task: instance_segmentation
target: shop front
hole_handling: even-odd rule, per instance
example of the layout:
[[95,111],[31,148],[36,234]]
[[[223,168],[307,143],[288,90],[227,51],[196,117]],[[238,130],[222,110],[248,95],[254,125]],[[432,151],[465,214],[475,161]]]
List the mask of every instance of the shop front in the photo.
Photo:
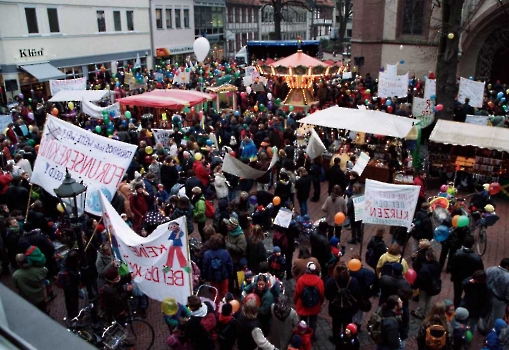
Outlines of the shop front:
[[165,48],[156,48],[155,51],[156,56],[156,60],[159,61],[160,65],[164,65],[168,63],[172,64],[177,63],[181,64],[187,61],[190,61],[193,55],[193,45],[182,45],[180,46],[176,46]]

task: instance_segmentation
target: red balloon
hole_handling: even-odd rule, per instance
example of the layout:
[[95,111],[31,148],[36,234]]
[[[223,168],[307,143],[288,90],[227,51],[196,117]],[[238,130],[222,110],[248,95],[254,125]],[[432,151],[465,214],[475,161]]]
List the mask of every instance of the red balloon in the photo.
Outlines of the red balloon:
[[254,293],[247,294],[243,301],[243,304],[247,303],[250,300],[255,300],[258,306],[262,305],[261,304],[261,301],[259,296],[258,295]]
[[417,277],[417,274],[415,270],[411,269],[409,269],[405,275],[406,280],[407,280],[412,286],[415,281]]
[[443,105],[441,104],[439,104],[435,106],[435,110],[438,112],[441,112],[439,111],[443,110]]
[[501,189],[501,185],[497,182],[492,182],[489,187],[489,191],[490,195],[496,195]]
[[393,107],[392,106],[388,106],[387,108],[387,112],[390,113],[394,112],[393,111]]
[[145,162],[146,164],[150,164],[152,161],[152,157],[148,155],[145,157]]

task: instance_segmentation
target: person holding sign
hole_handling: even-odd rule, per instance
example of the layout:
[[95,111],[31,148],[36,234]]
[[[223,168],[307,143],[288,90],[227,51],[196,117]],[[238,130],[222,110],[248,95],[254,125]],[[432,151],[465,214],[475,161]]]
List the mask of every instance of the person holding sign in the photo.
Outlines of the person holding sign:
[[182,237],[184,237],[184,232],[180,228],[179,224],[176,222],[170,222],[168,229],[171,233],[168,239],[171,243],[168,255],[166,267],[173,268],[173,261],[175,254],[176,256],[181,268],[187,266],[187,260],[182,251]]

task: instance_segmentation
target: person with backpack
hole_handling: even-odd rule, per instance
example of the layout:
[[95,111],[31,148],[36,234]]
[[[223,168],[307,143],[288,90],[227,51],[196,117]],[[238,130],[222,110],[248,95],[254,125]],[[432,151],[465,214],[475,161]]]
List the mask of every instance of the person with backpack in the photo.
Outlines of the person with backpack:
[[299,322],[299,318],[296,311],[291,307],[289,299],[286,295],[282,294],[277,299],[276,303],[272,304],[271,309],[272,321],[268,339],[277,349],[286,349],[291,339],[294,330],[297,326]]
[[425,254],[427,260],[417,274],[417,278],[414,283],[413,288],[419,288],[420,293],[419,296],[419,305],[417,309],[411,312],[413,316],[419,319],[423,319],[428,313],[432,297],[439,294],[442,286],[442,282],[440,278],[440,265],[433,250],[427,250]]
[[220,234],[215,233],[210,239],[209,248],[205,253],[203,258],[202,277],[204,280],[217,289],[217,301],[222,300],[228,291],[228,287],[229,279],[234,278],[232,258],[226,249],[224,249],[224,237]]
[[302,321],[306,321],[306,322],[314,332],[314,337],[316,340],[317,324],[317,317],[321,310],[324,301],[325,293],[324,283],[318,275],[319,273],[316,264],[312,262],[308,262],[305,273],[298,278],[293,296],[293,300],[296,306],[297,313]]
[[219,347],[220,350],[232,350],[235,344],[236,339],[237,335],[237,319],[233,316],[232,305],[226,302],[222,307],[218,319],[217,324],[217,328]]
[[378,228],[374,236],[372,236],[367,246],[367,250],[365,256],[366,265],[370,266],[375,271],[379,260],[381,256],[387,252],[387,247],[384,241],[385,228]]
[[329,262],[331,252],[330,243],[327,237],[327,233],[328,225],[326,221],[321,221],[318,226],[318,229],[312,232],[310,238],[311,252],[311,256],[317,259],[320,265],[322,273],[321,276],[325,284],[328,278],[328,273],[325,273],[327,264],[328,260]]
[[389,248],[386,253],[381,256],[376,266],[376,272],[379,277],[386,275],[391,275],[392,267],[394,263],[398,263],[402,265],[403,270],[401,271],[404,276],[408,270],[408,265],[405,259],[401,255],[402,251],[401,250],[401,246],[397,243],[393,243]]
[[206,208],[205,198],[202,193],[202,189],[197,186],[192,189],[192,195],[191,202],[193,205],[193,219],[197,224],[199,233],[201,237],[202,243],[206,241],[206,238],[203,231],[207,218],[205,214]]
[[418,334],[416,338],[419,350],[432,350],[451,349],[452,345],[452,328],[445,315],[445,303],[442,301],[435,303],[424,319],[419,328]]
[[462,307],[458,307],[456,310],[455,315],[451,323],[452,332],[453,350],[467,350],[472,339],[472,335],[469,328],[468,323],[469,314],[468,310]]
[[401,311],[404,303],[398,295],[392,295],[387,298],[385,303],[375,312],[372,314],[368,324],[369,332],[371,340],[376,344],[376,350],[398,350],[404,347],[400,334],[401,322]]
[[332,319],[332,335],[328,338],[333,344],[337,344],[337,334],[340,334],[352,320],[353,316],[358,310],[358,301],[360,297],[360,290],[356,278],[350,277],[347,266],[344,262],[340,261],[336,266],[333,273],[333,276],[328,279],[325,288],[325,297],[329,302],[329,307],[328,312]]
[[210,332],[206,327],[208,322],[202,323],[210,318],[215,328],[215,315],[214,317],[212,306],[207,303],[201,301],[200,297],[194,295],[188,296],[188,307],[191,312],[191,316],[187,322],[185,332],[186,337],[191,343],[194,349],[214,350],[215,346],[212,336],[216,332]]
[[469,311],[469,324],[472,334],[476,331],[479,320],[481,318],[487,319],[491,311],[491,293],[487,285],[487,278],[485,270],[479,270],[474,272],[472,276],[465,279],[462,283],[464,295],[460,305]]
[[433,239],[433,226],[431,220],[431,216],[430,205],[428,201],[424,201],[419,209],[415,214],[413,222],[413,228],[410,235],[414,238],[412,248],[416,250],[419,242],[423,239],[429,240]]

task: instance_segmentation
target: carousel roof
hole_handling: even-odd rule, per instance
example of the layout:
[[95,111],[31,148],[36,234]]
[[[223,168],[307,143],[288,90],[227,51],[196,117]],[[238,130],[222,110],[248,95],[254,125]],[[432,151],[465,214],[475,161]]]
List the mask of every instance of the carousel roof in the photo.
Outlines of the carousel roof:
[[291,55],[272,63],[271,65],[274,66],[292,67],[301,66],[309,67],[320,66],[329,67],[330,65],[317,59],[306,54],[299,50],[297,53]]

